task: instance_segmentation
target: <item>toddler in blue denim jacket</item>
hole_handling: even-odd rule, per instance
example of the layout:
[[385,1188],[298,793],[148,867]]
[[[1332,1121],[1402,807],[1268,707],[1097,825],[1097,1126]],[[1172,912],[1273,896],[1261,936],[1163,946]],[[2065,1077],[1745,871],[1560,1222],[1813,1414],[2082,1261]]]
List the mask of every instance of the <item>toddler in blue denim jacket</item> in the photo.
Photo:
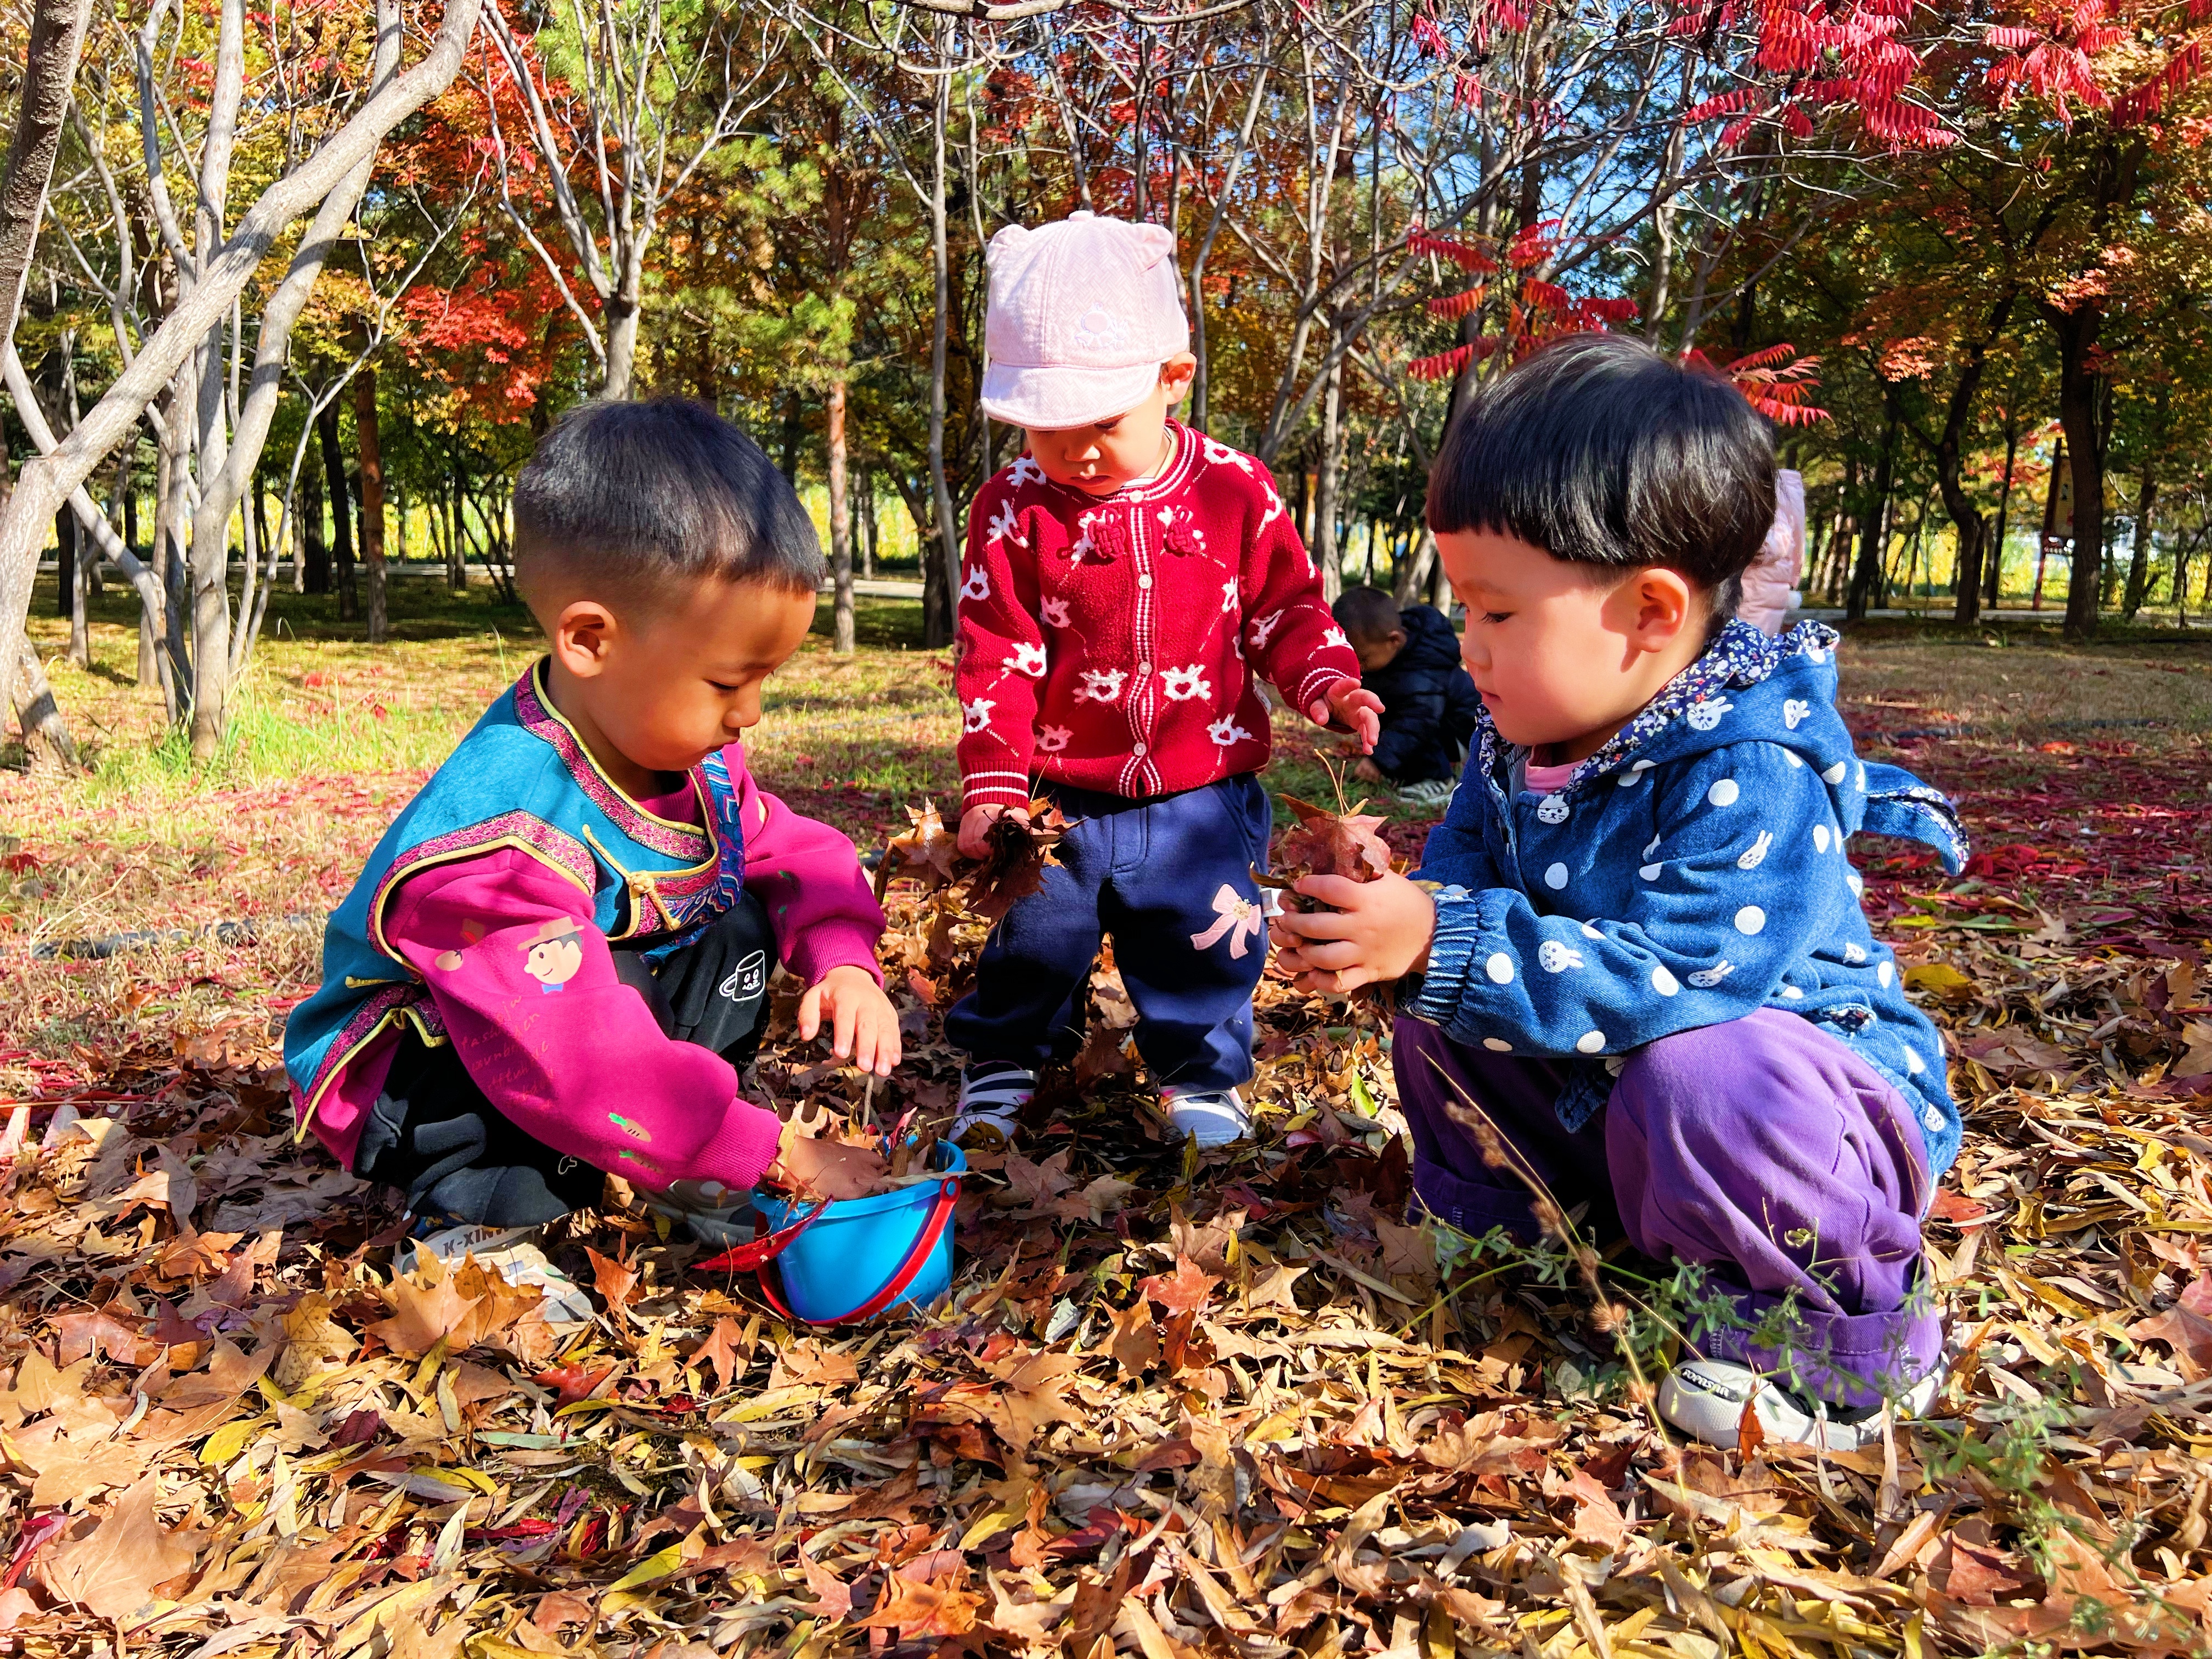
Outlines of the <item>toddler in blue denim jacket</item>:
[[1924,1407],[1936,1385],[1942,1332],[1921,1279],[1921,1215],[1960,1141],[1940,1035],[1906,997],[1893,957],[1869,927],[1847,842],[1864,831],[1927,841],[1954,870],[1964,850],[1950,803],[1902,771],[1859,760],[1836,706],[1835,634],[1809,623],[1773,640],[1732,617],[1736,586],[1775,516],[1771,436],[1733,387],[1622,337],[1595,334],[1554,344],[1486,386],[1455,418],[1431,477],[1426,514],[1468,623],[1463,655],[1484,704],[1466,773],[1416,874],[1362,884],[1313,876],[1299,890],[1331,908],[1276,920],[1280,958],[1309,989],[1402,979],[1392,1054],[1423,1206],[1465,1232],[1532,1232],[1531,1179],[1652,1256],[1702,1264],[1727,1308],[1661,1387],[1661,1413],[1698,1437],[1731,1446],[1747,1407],[1771,1437],[1846,1449],[1874,1435],[1886,1400]]

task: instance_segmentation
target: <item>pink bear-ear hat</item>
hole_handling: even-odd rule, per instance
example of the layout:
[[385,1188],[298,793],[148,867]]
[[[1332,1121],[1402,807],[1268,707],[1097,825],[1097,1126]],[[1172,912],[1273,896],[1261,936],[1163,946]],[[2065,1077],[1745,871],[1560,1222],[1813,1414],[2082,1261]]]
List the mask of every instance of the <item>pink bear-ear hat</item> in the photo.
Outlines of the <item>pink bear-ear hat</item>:
[[1174,235],[1165,228],[1080,212],[1037,229],[1010,225],[994,236],[988,246],[989,296],[986,323],[987,367],[979,402],[992,419],[1034,430],[1061,430],[1115,417],[1142,402],[1158,382],[1160,366],[1190,346]]

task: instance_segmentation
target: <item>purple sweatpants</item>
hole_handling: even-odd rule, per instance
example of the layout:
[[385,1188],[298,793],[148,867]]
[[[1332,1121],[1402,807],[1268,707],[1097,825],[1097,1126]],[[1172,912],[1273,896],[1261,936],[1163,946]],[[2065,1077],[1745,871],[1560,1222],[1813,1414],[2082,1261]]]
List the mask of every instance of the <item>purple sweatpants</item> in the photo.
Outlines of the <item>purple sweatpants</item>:
[[1501,1225],[1526,1240],[1536,1233],[1527,1185],[1485,1164],[1474,1136],[1446,1110],[1470,1097],[1565,1210],[1589,1201],[1588,1228],[1604,1237],[1615,1224],[1645,1255],[1705,1264],[1711,1290],[1732,1297],[1744,1327],[1790,1325],[1787,1341],[1767,1346],[1750,1328],[1707,1329],[1692,1345],[1705,1355],[1789,1376],[1799,1390],[1851,1407],[1872,1406],[1928,1370],[1941,1356],[1941,1324],[1922,1287],[1920,1216],[1929,1192],[1924,1142],[1911,1108],[1884,1079],[1808,1021],[1776,1009],[1663,1038],[1629,1055],[1604,1108],[1576,1133],[1563,1128],[1553,1107],[1566,1075],[1560,1064],[1462,1046],[1428,1023],[1404,1016],[1395,1022],[1393,1056],[1400,1099],[1415,1144],[1413,1182],[1420,1200],[1440,1220],[1477,1237]]

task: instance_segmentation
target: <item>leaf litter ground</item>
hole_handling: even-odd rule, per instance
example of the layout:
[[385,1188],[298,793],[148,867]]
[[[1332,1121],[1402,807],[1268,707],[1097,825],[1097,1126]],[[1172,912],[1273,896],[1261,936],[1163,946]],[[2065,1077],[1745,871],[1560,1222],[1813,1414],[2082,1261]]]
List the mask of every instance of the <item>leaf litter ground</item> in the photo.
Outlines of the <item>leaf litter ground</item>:
[[[1767,1444],[1741,1456],[1682,1447],[1639,1404],[1622,1348],[1659,1359],[1691,1306],[1654,1265],[1612,1255],[1600,1310],[1564,1251],[1438,1236],[1403,1221],[1409,1174],[1376,1009],[1262,987],[1256,1147],[1194,1158],[1158,1130],[1124,1042],[1132,1015],[1109,962],[1094,981],[1093,1038],[1037,1102],[1020,1152],[983,1157],[961,1209],[954,1297],[930,1318],[849,1331],[787,1328],[743,1279],[692,1270],[707,1254],[621,1199],[550,1230],[545,1249],[590,1292],[588,1325],[549,1327],[535,1295],[472,1263],[396,1273],[397,1213],[290,1131],[272,1048],[281,1012],[312,986],[313,933],[273,924],[328,906],[421,766],[118,792],[41,775],[0,775],[9,831],[0,1019],[0,1639],[25,1655],[157,1650],[185,1659],[713,1652],[1415,1656],[2202,1650],[2212,1513],[2212,806],[2201,712],[2166,694],[2174,651],[1992,653],[1905,638],[1853,645],[1848,680],[1861,740],[1957,793],[1982,850],[1959,881],[1910,856],[1868,859],[1869,899],[1916,991],[1951,1033],[1970,1134],[1928,1231],[1960,1352],[1936,1415],[1851,1456]],[[896,654],[842,668],[809,651],[756,748],[769,783],[878,846],[944,776],[951,700]],[[936,1023],[968,972],[981,928],[912,881],[893,884],[886,956],[915,1056],[872,1113],[947,1108],[957,1073]],[[359,696],[457,730],[500,679],[476,657],[364,683],[382,664],[271,650],[267,696]],[[863,1109],[856,1085],[812,1054],[782,1048],[763,1069],[775,1097]],[[1988,664],[2038,683],[2083,676],[2081,720],[2021,722]],[[1287,727],[1280,786],[1328,799],[1310,740]],[[51,948],[136,929],[169,936],[102,958]],[[1383,831],[1402,856],[1422,826],[1395,815]],[[251,937],[204,929],[241,915],[265,919]]]

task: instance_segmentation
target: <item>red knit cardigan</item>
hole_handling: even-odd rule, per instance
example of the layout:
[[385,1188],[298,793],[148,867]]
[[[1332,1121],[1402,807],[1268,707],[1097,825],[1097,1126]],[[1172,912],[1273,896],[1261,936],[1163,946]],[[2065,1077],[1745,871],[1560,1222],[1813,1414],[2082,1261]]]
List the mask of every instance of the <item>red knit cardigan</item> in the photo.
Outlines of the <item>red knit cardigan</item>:
[[1269,719],[1253,674],[1266,676],[1302,712],[1342,681],[1359,682],[1359,663],[1323,600],[1319,580],[1267,469],[1255,459],[1171,421],[1176,454],[1159,476],[1100,499],[1050,482],[1027,455],[988,482],[972,506],[958,615],[963,805],[1026,803],[1036,777],[1135,799],[1181,791],[1264,766],[1271,752]]

